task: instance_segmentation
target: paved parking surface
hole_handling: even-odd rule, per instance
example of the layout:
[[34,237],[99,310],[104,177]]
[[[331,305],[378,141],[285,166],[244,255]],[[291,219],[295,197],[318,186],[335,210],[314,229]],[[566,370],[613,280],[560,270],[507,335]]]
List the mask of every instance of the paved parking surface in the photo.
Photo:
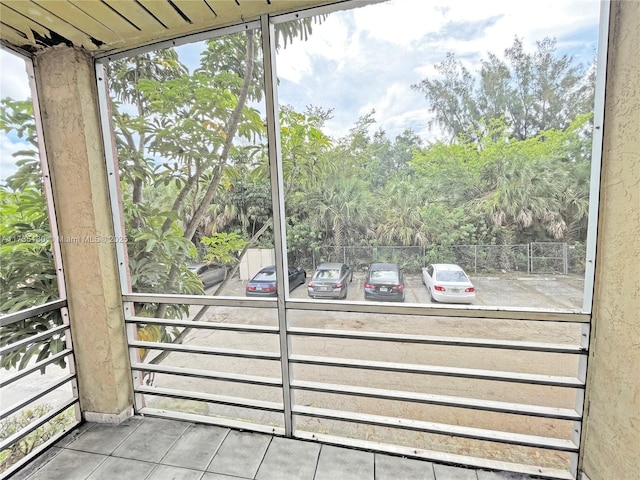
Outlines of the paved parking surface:
[[[305,336],[292,338],[292,354],[377,361],[565,376],[576,376],[578,369],[578,357],[534,352],[408,344]],[[456,337],[499,339],[518,341],[578,344],[581,334],[580,325],[563,322],[547,322],[372,313],[338,312],[322,310],[306,311],[290,310],[289,321],[293,327]],[[416,392],[565,408],[574,408],[575,390],[468,379],[294,365],[292,371],[296,380]],[[483,412],[337,395],[330,396],[302,391],[296,393],[296,404],[343,411],[424,420],[453,425],[464,425],[533,435],[570,438],[572,431],[571,422],[529,418],[525,421],[518,415],[488,414]],[[370,426],[300,418],[297,423],[301,429],[355,438],[365,438],[386,443],[415,445],[423,448],[496,458],[518,463],[531,462],[554,468],[566,468],[569,458],[562,452],[539,452],[495,444],[489,447],[484,442],[376,428]],[[582,304],[583,279],[574,276],[497,275],[471,277],[478,292],[475,305],[574,311],[579,311]],[[272,352],[280,350],[277,336],[194,330],[188,337],[186,344]],[[227,372],[246,373],[269,377],[280,377],[279,365],[228,358],[208,358],[172,354],[167,360],[168,364],[185,367],[197,365],[201,368]],[[156,378],[158,386],[279,402],[279,392],[272,389],[235,384],[207,383],[185,378]],[[276,308],[247,308],[211,307],[204,317],[206,321],[268,325],[278,325]],[[234,418],[245,414],[249,421],[268,425],[279,420],[272,415],[258,412],[239,412],[231,407],[215,407],[208,414]],[[430,304],[428,293],[419,276],[409,274],[405,278],[407,302]],[[363,286],[364,275],[355,274],[346,301],[364,301]],[[244,283],[236,279],[225,288],[227,295],[244,295]],[[291,298],[309,298],[304,285],[291,291]]]
[[[525,275],[509,274],[470,276],[476,290],[476,298],[474,305],[502,307],[516,307],[571,310],[582,310],[584,290],[584,277],[573,275]],[[430,300],[428,292],[419,275],[405,275],[405,302],[427,304],[434,303]],[[346,301],[364,301],[364,273],[355,273],[349,288]],[[225,288],[225,295],[244,295],[244,285],[247,283],[233,278]],[[299,286],[290,293],[291,298],[308,298],[306,286]],[[207,293],[212,293],[217,287],[213,286]],[[308,278],[312,274],[308,272]]]

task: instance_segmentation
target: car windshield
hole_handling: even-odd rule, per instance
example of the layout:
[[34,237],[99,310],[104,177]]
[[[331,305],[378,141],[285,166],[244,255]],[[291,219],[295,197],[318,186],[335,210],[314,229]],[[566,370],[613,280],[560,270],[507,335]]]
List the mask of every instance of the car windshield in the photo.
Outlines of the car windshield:
[[254,277],[253,281],[275,281],[276,278],[275,271],[261,271]]
[[390,281],[397,282],[398,276],[396,272],[388,270],[376,270],[371,272],[371,279],[381,281]]
[[331,280],[338,279],[339,277],[339,270],[326,270],[322,269],[324,270],[318,270],[315,275],[313,279],[320,280],[324,280],[326,279]]
[[452,282],[468,282],[466,275],[461,271],[440,271],[442,272],[437,272],[436,277],[437,281]]

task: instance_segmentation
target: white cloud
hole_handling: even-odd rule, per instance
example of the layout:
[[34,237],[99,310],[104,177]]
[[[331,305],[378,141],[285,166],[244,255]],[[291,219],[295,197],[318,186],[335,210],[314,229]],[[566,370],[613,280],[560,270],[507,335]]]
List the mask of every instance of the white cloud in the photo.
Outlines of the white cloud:
[[19,142],[7,136],[4,132],[0,132],[0,183],[3,183],[6,178],[16,172],[17,168],[13,154],[18,151],[30,148],[32,148],[30,144]]
[[515,37],[522,38],[525,49],[532,50],[536,42],[546,37],[557,37],[559,51],[571,53],[580,50],[579,61],[590,61],[595,48],[599,8],[599,0],[541,0],[531,3],[509,0],[485,0],[481,1],[453,0],[438,3],[421,0],[392,0],[388,2],[331,14],[323,24],[316,26],[308,42],[298,42],[278,56],[278,75],[296,84],[286,83],[281,84],[282,98],[292,99],[296,109],[311,104],[336,109],[330,131],[345,134],[359,116],[376,109],[377,128],[383,128],[391,138],[409,126],[426,140],[436,138],[441,132],[427,127],[432,116],[423,97],[409,87],[425,78],[433,78],[439,76],[433,65],[445,59],[445,54],[452,51],[471,73],[477,72],[480,61],[489,51],[499,56],[512,45]]
[[425,34],[438,32],[446,23],[446,11],[453,2],[449,1],[444,6],[435,2],[422,0],[392,0],[372,7],[353,10],[357,28],[367,33],[370,37],[385,41],[406,48],[416,41],[422,38]]
[[16,100],[23,100],[31,96],[30,87],[26,71],[24,59],[3,49],[0,49],[0,65],[2,73],[0,77],[0,98],[10,97]]
[[[593,34],[597,26],[600,0],[538,0],[534,2],[507,0],[391,0],[387,2],[332,13],[319,24],[313,23],[313,32],[306,41],[295,40],[277,53],[278,76],[281,81],[279,96],[282,102],[292,104],[298,111],[312,105],[334,110],[334,119],[327,123],[328,132],[336,137],[345,135],[360,115],[376,109],[377,126],[385,129],[391,138],[410,126],[424,138],[435,135],[425,127],[432,117],[422,96],[410,87],[426,77],[433,78],[438,76],[433,65],[443,60],[447,52],[453,52],[473,74],[477,70],[480,59],[490,52],[500,55],[510,46],[516,36],[523,38],[525,48],[532,49],[536,42],[547,36],[557,38],[559,50],[576,55],[582,61],[589,61],[595,50],[596,39]],[[24,98],[30,94],[22,59],[3,51],[0,58],[3,75],[1,96]]]
[[331,15],[320,24],[313,25],[313,32],[306,41],[296,40],[279,51],[277,57],[277,72],[279,78],[286,79],[299,84],[305,75],[313,75],[313,66],[315,61],[322,60],[330,60],[335,66],[337,72],[342,69],[351,61],[356,60],[363,55],[358,32],[349,27],[343,15]]
[[599,14],[599,0],[538,0],[534,3],[527,3],[509,0],[484,0],[480,2],[456,0],[447,3],[446,22],[442,25],[445,32],[464,22],[476,22],[492,20],[493,24],[487,27],[481,36],[464,40],[453,35],[434,42],[433,47],[444,52],[452,52],[462,56],[481,55],[491,52],[501,56],[506,48],[510,46],[516,36],[523,39],[525,48],[531,49],[535,47],[535,42],[547,37],[562,39],[574,33],[597,25]]
[[[0,65],[2,73],[0,77],[0,98],[10,97],[15,100],[24,100],[31,96],[30,88],[25,66],[25,60],[18,56],[2,49],[0,52]],[[3,132],[0,132],[0,183],[17,170],[13,153],[31,146],[10,137]]]

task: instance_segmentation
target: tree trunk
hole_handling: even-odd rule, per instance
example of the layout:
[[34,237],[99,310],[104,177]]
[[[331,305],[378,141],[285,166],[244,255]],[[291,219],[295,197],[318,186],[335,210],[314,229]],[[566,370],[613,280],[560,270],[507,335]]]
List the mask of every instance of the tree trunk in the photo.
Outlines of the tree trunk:
[[[237,104],[233,111],[226,129],[226,137],[220,157],[220,166],[213,180],[206,190],[205,194],[191,220],[185,230],[184,235],[188,240],[192,240],[198,226],[206,214],[206,212],[213,199],[222,176],[222,169],[226,165],[235,135],[236,135],[242,111],[246,103],[247,99],[254,66],[254,35],[253,30],[247,30],[247,42],[246,61],[242,87],[239,95]],[[169,273],[168,286],[169,291],[174,290],[179,270],[176,265],[172,265]],[[156,316],[160,318],[164,318],[167,307],[166,305],[161,305],[156,312]]]

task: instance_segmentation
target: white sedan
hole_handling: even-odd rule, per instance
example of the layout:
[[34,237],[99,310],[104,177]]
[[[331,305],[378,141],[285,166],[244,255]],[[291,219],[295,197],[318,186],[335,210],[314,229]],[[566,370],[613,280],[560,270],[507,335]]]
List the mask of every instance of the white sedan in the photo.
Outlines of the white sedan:
[[468,276],[460,266],[453,264],[432,264],[422,269],[422,279],[428,290],[432,300],[436,302],[453,303],[472,303],[475,299],[475,289]]

